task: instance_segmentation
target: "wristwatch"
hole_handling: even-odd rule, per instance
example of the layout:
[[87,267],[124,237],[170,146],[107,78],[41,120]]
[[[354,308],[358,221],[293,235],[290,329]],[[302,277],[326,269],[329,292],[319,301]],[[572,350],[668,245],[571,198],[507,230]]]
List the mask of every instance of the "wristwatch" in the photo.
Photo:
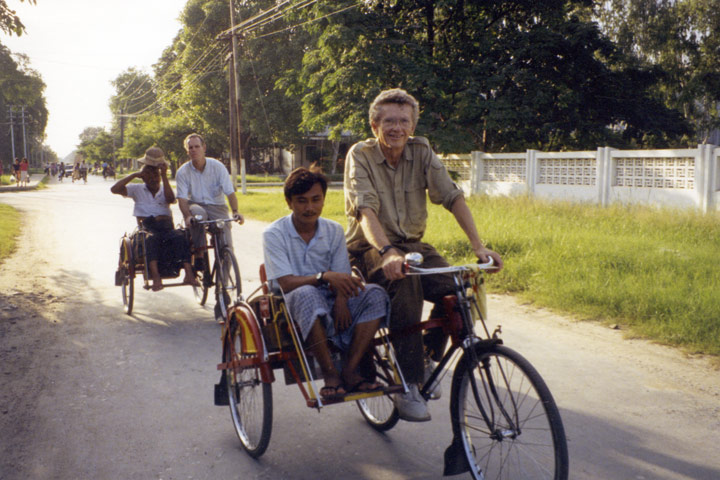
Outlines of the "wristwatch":
[[390,244],[389,244],[387,245],[386,245],[379,250],[379,253],[381,257],[391,249],[394,247]]
[[326,285],[328,282],[325,280],[324,280],[323,276],[325,272],[320,272],[316,274],[316,277],[315,277],[319,285]]

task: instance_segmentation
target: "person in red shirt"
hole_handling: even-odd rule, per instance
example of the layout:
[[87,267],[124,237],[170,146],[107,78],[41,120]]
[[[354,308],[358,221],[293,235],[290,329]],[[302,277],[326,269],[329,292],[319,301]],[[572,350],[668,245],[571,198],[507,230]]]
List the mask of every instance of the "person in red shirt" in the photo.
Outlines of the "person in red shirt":
[[28,160],[24,157],[23,157],[20,163],[20,182],[23,186],[27,186],[28,184],[29,175],[28,168],[29,170],[29,165]]

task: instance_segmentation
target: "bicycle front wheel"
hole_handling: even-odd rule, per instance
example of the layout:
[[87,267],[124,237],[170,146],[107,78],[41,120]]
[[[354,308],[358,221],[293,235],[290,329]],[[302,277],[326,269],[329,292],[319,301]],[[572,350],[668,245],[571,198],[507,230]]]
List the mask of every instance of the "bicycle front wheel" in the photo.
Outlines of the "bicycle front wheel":
[[241,282],[240,273],[237,261],[232,250],[228,247],[224,247],[221,252],[217,269],[216,292],[216,301],[220,306],[220,310],[224,319],[227,318],[227,312],[230,307],[236,303],[241,294]]
[[[254,365],[231,367],[225,370],[225,376],[231,414],[235,430],[243,447],[252,458],[257,458],[264,453],[269,443],[271,434],[273,409],[272,404],[272,385],[261,381],[259,369]],[[253,359],[257,354],[246,354],[242,352],[242,346],[240,329],[236,328],[229,342],[225,347],[225,361],[240,360],[238,361]]]
[[202,259],[202,266],[204,267],[196,272],[196,278],[200,285],[192,285],[194,296],[199,305],[204,306],[208,296],[210,279],[209,262],[209,257],[207,252],[203,252]]
[[460,360],[453,375],[451,397],[451,420],[455,437],[460,439],[471,474],[476,479],[535,479],[566,480],[568,476],[568,456],[566,439],[559,411],[549,390],[539,374],[526,359],[516,352],[501,345],[477,345],[474,352],[466,352]]

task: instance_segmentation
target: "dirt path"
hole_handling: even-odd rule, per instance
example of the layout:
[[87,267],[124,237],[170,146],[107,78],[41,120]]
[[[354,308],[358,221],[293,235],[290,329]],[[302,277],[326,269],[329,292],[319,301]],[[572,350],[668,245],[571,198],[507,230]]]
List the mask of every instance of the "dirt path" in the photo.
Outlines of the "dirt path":
[[[0,479],[41,478],[233,478],[243,471],[243,478],[331,479],[338,478],[396,479],[441,478],[442,454],[450,439],[448,411],[449,378],[443,379],[445,397],[430,404],[434,422],[419,425],[402,422],[385,436],[369,431],[352,405],[325,408],[321,415],[304,407],[296,388],[274,383],[275,417],[270,450],[256,463],[240,450],[225,409],[212,406],[212,385],[215,381],[219,333],[210,309],[199,308],[182,288],[152,294],[139,289],[134,317],[122,314],[118,290],[112,283],[117,238],[131,223],[128,204],[107,194],[107,183],[94,187],[67,185],[10,197],[0,194],[0,200],[23,208],[25,225],[17,253],[0,267]],[[624,332],[577,321],[520,303],[508,296],[490,296],[490,324],[502,323],[505,343],[527,357],[543,375],[560,407],[569,440],[572,479],[720,479],[720,374],[707,358],[688,356],[674,349],[622,337]],[[246,292],[258,285],[262,223],[252,222],[233,232]],[[339,464],[327,451],[347,445],[353,453]]]

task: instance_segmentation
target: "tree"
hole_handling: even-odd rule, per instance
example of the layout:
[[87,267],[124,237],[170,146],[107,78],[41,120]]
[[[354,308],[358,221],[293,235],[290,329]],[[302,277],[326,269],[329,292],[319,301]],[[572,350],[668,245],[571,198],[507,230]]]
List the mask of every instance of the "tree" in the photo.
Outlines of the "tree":
[[[25,28],[20,19],[16,14],[16,12],[9,7],[6,0],[0,0],[0,31],[4,32],[9,35],[16,34],[14,35],[20,36],[25,32]],[[36,4],[36,0],[27,0],[29,4]],[[26,0],[18,0],[22,2]]]
[[[83,134],[87,134],[78,147],[78,151],[88,164],[92,164],[106,162],[112,162],[114,159],[114,140],[111,134],[103,129],[93,132],[89,132],[93,127],[85,129],[80,136],[82,138]],[[93,137],[91,133],[96,133]]]
[[720,127],[720,116],[718,110],[720,99],[720,73],[716,70],[720,59],[720,40],[716,34],[720,29],[720,13],[717,8],[717,2],[710,0],[604,0],[595,10],[595,16],[606,33],[627,55],[631,62],[644,68],[654,68],[661,73],[659,81],[651,89],[666,106],[680,112],[686,121],[692,125],[693,133],[684,143],[705,142],[712,131]]
[[[13,107],[14,127],[14,139],[16,156],[21,152],[23,143],[20,110],[24,105],[26,143],[30,151],[42,144],[47,123],[48,113],[44,96],[45,85],[39,73],[31,68],[27,56],[23,55],[14,55],[4,46],[0,43],[0,111],[4,118]],[[0,159],[9,159],[12,155],[12,142],[9,125],[3,124],[0,136]]]
[[[230,36],[217,37],[230,27],[227,0],[189,0],[182,14],[183,28],[167,48],[154,66],[154,82],[156,90],[156,101],[142,114],[143,120],[128,130],[128,135],[137,135],[147,143],[145,128],[158,132],[157,125],[172,125],[171,131],[198,131],[206,137],[209,155],[220,156],[229,149],[229,67]],[[242,144],[245,148],[245,159],[251,158],[250,149],[255,146],[289,145],[300,141],[302,134],[298,126],[301,116],[300,99],[286,96],[284,87],[275,85],[285,71],[299,68],[305,43],[303,31],[288,31],[268,36],[266,34],[287,26],[286,21],[278,20],[263,27],[243,30],[240,42],[240,88]],[[251,18],[265,9],[271,8],[277,4],[274,0],[236,2],[236,17],[239,21]],[[145,120],[151,116],[157,116],[163,119]],[[122,149],[122,155],[131,149]]]
[[[426,112],[421,118],[418,131],[429,136],[441,151],[544,149],[593,147],[610,139],[627,143],[630,135],[638,136],[669,128],[673,135],[683,131],[677,115],[647,95],[647,89],[657,78],[653,72],[623,68],[619,53],[593,23],[581,21],[578,14],[590,4],[581,0],[474,2],[459,0],[432,1],[420,0],[401,2],[381,0],[367,0],[362,8],[352,9],[314,24],[320,39],[305,52],[301,73],[288,82],[303,93],[303,127],[316,130],[329,124],[333,139],[344,129],[370,135],[366,111],[369,103],[379,91],[394,86],[405,88],[417,97]],[[351,2],[319,2],[310,16],[322,17]],[[657,113],[650,122],[642,112],[650,109]]]

